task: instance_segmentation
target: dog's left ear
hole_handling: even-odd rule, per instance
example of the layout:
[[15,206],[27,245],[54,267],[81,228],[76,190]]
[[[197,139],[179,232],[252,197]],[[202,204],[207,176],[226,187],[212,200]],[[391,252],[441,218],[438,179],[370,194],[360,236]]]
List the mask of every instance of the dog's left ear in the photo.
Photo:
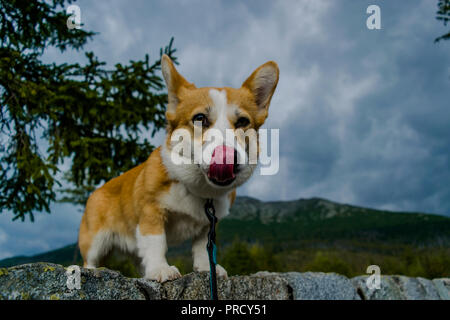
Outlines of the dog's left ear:
[[277,63],[270,61],[257,68],[243,84],[242,87],[248,88],[252,93],[259,108],[267,111],[272,97],[277,85],[279,77],[279,69]]

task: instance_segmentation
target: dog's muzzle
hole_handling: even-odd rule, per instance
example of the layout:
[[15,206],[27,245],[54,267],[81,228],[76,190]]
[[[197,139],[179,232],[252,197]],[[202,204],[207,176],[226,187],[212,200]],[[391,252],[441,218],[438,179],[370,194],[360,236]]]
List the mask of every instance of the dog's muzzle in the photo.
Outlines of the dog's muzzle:
[[238,166],[237,161],[237,151],[233,148],[225,145],[221,145],[216,147],[213,152],[211,162],[209,166],[208,174],[208,178],[215,184],[221,186],[225,186],[231,184],[235,180]]

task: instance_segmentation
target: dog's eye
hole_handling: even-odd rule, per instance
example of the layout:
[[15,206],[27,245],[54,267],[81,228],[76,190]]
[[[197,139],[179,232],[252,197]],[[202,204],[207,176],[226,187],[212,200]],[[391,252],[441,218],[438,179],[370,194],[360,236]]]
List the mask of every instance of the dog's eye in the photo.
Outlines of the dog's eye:
[[205,127],[209,126],[209,122],[208,119],[205,114],[201,113],[194,115],[194,118],[193,116],[192,120],[195,125],[195,122],[201,122],[201,126],[204,127]]
[[247,126],[250,122],[251,121],[247,118],[245,117],[241,117],[236,121],[235,126],[235,128],[242,128]]

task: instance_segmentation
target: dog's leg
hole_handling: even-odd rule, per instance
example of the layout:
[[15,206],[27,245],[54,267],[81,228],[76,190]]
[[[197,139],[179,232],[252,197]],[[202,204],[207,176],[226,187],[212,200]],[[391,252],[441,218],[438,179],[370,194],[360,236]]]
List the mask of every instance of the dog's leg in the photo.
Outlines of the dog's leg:
[[142,217],[137,228],[136,235],[138,254],[142,259],[145,274],[145,278],[162,282],[175,279],[181,277],[179,270],[174,266],[169,266],[165,256],[167,251],[167,247],[166,236],[164,228],[164,220],[160,214],[152,208],[147,206],[144,209],[148,211]]
[[[192,247],[193,267],[194,271],[202,272],[203,271],[210,271],[210,267],[209,262],[208,253],[206,248],[207,244],[207,238],[209,227],[202,229],[202,232],[194,238],[192,243]],[[218,263],[216,266],[216,274],[219,276],[227,277],[227,271],[221,266]]]
[[88,227],[87,220],[87,212],[83,217],[81,222],[79,236],[78,241],[78,245],[84,262],[83,266],[86,268],[94,268],[98,267],[101,260],[108,252],[112,246],[112,241],[111,232],[97,230],[93,230]]
[[83,258],[85,268],[94,268],[98,267],[102,259],[111,249],[113,245],[113,234],[109,227],[101,223],[109,211],[111,202],[102,190],[96,190],[89,198],[87,202],[80,226],[78,242],[80,252]]
[[90,239],[92,239],[88,249],[83,255],[84,259],[84,268],[95,268],[99,266],[102,259],[109,253],[112,248],[113,244],[113,239],[112,232],[108,231],[99,231]]
[[165,233],[157,235],[142,235],[140,232],[138,226],[137,237],[138,254],[142,259],[144,270],[144,277],[151,280],[155,280],[159,282],[163,282],[181,277],[181,274],[175,266],[169,266],[165,256],[167,249],[166,238]]

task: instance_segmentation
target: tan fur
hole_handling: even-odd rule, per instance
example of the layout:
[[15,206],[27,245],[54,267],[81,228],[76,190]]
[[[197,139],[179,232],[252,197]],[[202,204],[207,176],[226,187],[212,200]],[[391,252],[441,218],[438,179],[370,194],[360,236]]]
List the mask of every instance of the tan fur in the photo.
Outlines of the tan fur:
[[[87,202],[85,212],[82,218],[79,234],[79,247],[86,266],[89,252],[96,236],[102,232],[109,232],[108,234],[118,235],[127,239],[135,239],[137,226],[141,235],[161,235],[173,227],[167,223],[173,223],[176,217],[175,213],[162,207],[163,197],[170,193],[171,187],[181,182],[169,178],[168,168],[164,165],[161,154],[162,150],[160,146],[153,151],[147,160],[142,164],[109,181],[92,193]],[[205,112],[212,102],[208,92],[213,88],[197,88],[179,75],[168,57],[164,55],[163,60],[166,67],[162,69],[168,85],[169,101],[166,117],[168,122],[166,146],[169,146],[170,135],[176,129],[185,128],[193,132],[192,116],[199,112]],[[274,62],[269,62],[259,68],[246,80],[241,88],[215,88],[219,90],[225,90],[228,102],[239,107],[241,114],[247,116],[251,122],[248,127],[258,129],[264,122],[268,113],[268,106],[276,85],[271,90],[269,100],[262,101],[257,97],[261,84],[256,80],[259,69],[266,67],[273,68],[276,73],[276,81],[278,81],[278,68]],[[234,202],[237,190],[233,189],[227,193],[230,205]],[[195,223],[207,225],[207,220],[199,220]],[[189,220],[189,216],[184,216],[177,221]],[[234,123],[238,119],[230,118],[230,124]],[[205,231],[205,226],[200,228]]]
[[98,189],[89,197],[80,227],[79,238],[79,247],[85,262],[92,238],[101,230],[107,229],[117,233],[133,237],[138,223],[142,234],[161,234],[164,229],[165,213],[159,209],[157,201],[160,194],[166,192],[172,183],[169,179],[160,158],[160,148],[157,148],[144,163],[111,180]]

